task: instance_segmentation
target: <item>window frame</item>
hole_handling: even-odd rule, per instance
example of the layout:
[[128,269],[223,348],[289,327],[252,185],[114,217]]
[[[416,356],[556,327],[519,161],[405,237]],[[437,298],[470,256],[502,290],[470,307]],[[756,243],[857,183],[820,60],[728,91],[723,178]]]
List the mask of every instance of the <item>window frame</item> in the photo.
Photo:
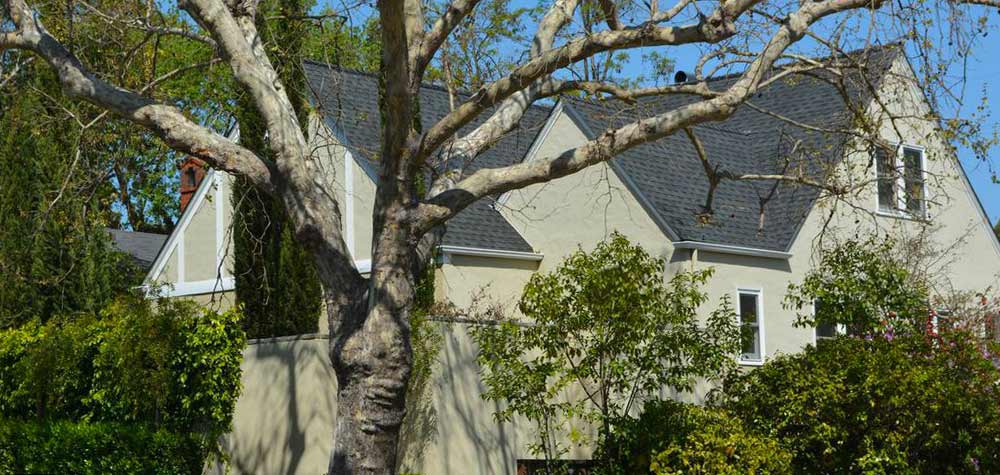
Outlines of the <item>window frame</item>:
[[[875,213],[880,216],[920,220],[929,220],[927,192],[926,148],[922,146],[905,142],[890,143],[895,151],[895,156],[893,172],[893,195],[894,206],[890,209],[883,209],[879,187],[883,177],[878,172],[879,164],[879,157],[875,154],[875,194]],[[920,181],[922,196],[921,201],[922,205],[920,210],[916,212],[910,211],[907,206],[908,197],[905,154],[907,150],[916,151],[920,154]]]
[[753,366],[762,366],[766,360],[766,341],[763,305],[764,293],[762,288],[748,287],[738,287],[736,290],[736,313],[738,325],[742,332],[743,325],[742,316],[742,307],[741,296],[745,294],[748,295],[754,295],[756,299],[757,325],[756,324],[759,342],[759,359],[746,359],[741,347],[738,359],[740,365]]

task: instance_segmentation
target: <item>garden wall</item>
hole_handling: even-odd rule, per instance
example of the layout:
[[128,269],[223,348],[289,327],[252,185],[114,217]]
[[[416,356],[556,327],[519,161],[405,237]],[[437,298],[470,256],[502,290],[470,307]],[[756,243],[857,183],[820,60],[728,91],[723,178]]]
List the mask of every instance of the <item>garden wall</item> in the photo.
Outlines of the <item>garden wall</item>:
[[[232,432],[225,437],[223,445],[229,455],[231,473],[276,474],[321,474],[326,472],[336,410],[336,385],[327,350],[328,340],[324,334],[251,341],[244,353],[243,372],[243,390],[236,407]],[[402,473],[421,473],[431,475],[514,474],[516,460],[532,458],[525,447],[531,440],[531,424],[500,424],[494,421],[495,404],[480,398],[484,388],[480,380],[473,343],[468,333],[468,324],[435,322],[443,338],[434,375],[423,397],[410,403],[409,414],[402,436]],[[222,466],[208,468],[207,473],[225,473]],[[586,454],[574,454],[570,458],[586,458]]]

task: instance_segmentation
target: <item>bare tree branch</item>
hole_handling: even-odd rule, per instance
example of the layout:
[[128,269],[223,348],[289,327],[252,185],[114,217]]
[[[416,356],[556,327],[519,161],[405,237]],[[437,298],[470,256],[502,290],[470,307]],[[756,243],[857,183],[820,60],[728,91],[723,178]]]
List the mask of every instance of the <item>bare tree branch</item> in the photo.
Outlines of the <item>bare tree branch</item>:
[[480,0],[454,0],[447,6],[447,10],[439,17],[429,32],[425,34],[421,44],[410,53],[416,56],[412,62],[414,66],[414,77],[423,78],[423,72],[433,57],[457,25],[472,12]]
[[[602,52],[643,46],[688,44],[693,43],[715,43],[733,35],[736,31],[734,20],[760,0],[737,0],[722,4],[712,15],[701,19],[697,24],[679,27],[660,27],[648,25],[615,31],[604,31],[574,39],[563,46],[546,51],[517,68],[505,77],[484,87],[432,127],[424,136],[420,145],[419,156],[425,156],[436,150],[459,130],[477,117],[481,112],[531,85],[536,80],[560,68]],[[497,126],[488,131],[481,126],[479,130],[464,137],[462,146],[474,149],[479,148],[500,132]]]
[[581,146],[567,151],[552,159],[531,161],[500,168],[482,169],[461,180],[450,190],[442,192],[425,202],[421,207],[422,227],[429,228],[450,217],[479,198],[558,178],[607,160],[620,153],[638,145],[664,137],[684,128],[706,122],[724,120],[762,84],[765,75],[788,46],[801,39],[812,23],[837,12],[871,5],[867,0],[827,0],[802,5],[798,10],[788,15],[787,21],[776,31],[761,53],[735,83],[717,97],[689,104],[665,113],[631,123],[616,129],[611,129]]

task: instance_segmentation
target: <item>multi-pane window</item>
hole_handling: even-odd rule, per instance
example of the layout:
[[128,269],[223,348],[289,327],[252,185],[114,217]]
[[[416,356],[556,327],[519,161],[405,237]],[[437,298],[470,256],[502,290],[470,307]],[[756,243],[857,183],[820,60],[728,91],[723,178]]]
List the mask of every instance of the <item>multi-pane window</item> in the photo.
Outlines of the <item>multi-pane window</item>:
[[[815,338],[817,343],[821,341],[835,338],[842,331],[836,323],[817,323],[815,327]],[[823,317],[824,307],[821,300],[817,299],[814,303],[813,310],[814,319],[818,319]]]
[[924,169],[924,151],[918,148],[907,146],[901,146],[895,151],[880,147],[875,150],[875,157],[877,177],[878,210],[883,212],[898,213],[902,212],[917,217],[924,217],[926,208]]
[[891,212],[897,209],[897,205],[895,155],[890,151],[882,147],[878,147],[875,152],[876,166],[877,170],[878,204],[879,211]]
[[761,329],[762,321],[760,291],[739,290],[738,309],[739,321],[742,332],[743,342],[741,360],[745,362],[763,362],[763,335]]
[[904,187],[905,201],[906,211],[914,215],[923,216],[925,209],[925,189],[923,164],[924,160],[923,153],[921,150],[913,148],[903,147]]

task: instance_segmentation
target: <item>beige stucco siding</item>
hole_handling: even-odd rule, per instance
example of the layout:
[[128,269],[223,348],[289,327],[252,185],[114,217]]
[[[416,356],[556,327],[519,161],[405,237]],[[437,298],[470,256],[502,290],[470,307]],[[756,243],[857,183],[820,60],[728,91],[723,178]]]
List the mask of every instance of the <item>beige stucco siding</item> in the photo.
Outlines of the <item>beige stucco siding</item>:
[[232,213],[230,199],[230,192],[232,185],[232,178],[219,172],[207,175],[203,190],[199,190],[200,199],[193,200],[174,235],[167,241],[166,246],[161,252],[162,266],[155,265],[147,279],[147,283],[171,286],[179,290],[188,284],[209,282],[230,277],[232,273],[231,235],[230,230]]
[[190,282],[213,279],[218,275],[216,210],[217,204],[217,193],[210,191],[205,200],[192,218],[184,234],[184,253],[182,257],[185,261],[185,271],[184,280]]
[[[439,302],[448,302],[456,306],[460,312],[470,307],[477,295],[487,296],[492,301],[502,302],[512,307],[519,297],[524,286],[538,267],[539,262],[535,261],[473,256],[446,255],[436,273],[435,290],[435,299]],[[492,302],[479,302],[486,305]]]
[[[617,230],[655,255],[664,257],[670,255],[673,245],[610,167],[603,163],[588,168],[578,173],[546,183],[534,185],[508,193],[500,211],[536,251],[545,255],[539,269],[551,270],[561,262],[565,256],[579,249],[590,250]],[[529,159],[548,159],[584,143],[587,139],[567,114],[557,113],[546,136]]]
[[[325,474],[333,440],[333,430],[336,413],[336,379],[329,360],[328,339],[311,337],[254,341],[244,350],[242,368],[243,391],[236,405],[232,432],[225,436],[222,445],[230,458],[232,472],[240,474]],[[422,397],[408,402],[408,415],[401,436],[400,473],[418,473],[430,475],[513,475],[516,459],[532,458],[527,444],[534,442],[534,426],[521,420],[510,423],[498,423],[493,416],[500,406],[481,397],[486,388],[481,381],[474,343],[465,324],[435,323],[443,342],[432,377]],[[567,455],[573,458],[585,458],[590,454],[577,447]],[[225,473],[222,466],[211,466],[207,473]]]
[[[232,432],[223,438],[222,446],[230,457],[232,473],[245,474],[316,474],[325,473],[333,438],[333,430],[336,413],[336,381],[328,354],[328,339],[303,339],[286,341],[253,343],[243,352],[242,375],[242,392],[236,404]],[[227,473],[222,466],[210,468],[209,473]]]

